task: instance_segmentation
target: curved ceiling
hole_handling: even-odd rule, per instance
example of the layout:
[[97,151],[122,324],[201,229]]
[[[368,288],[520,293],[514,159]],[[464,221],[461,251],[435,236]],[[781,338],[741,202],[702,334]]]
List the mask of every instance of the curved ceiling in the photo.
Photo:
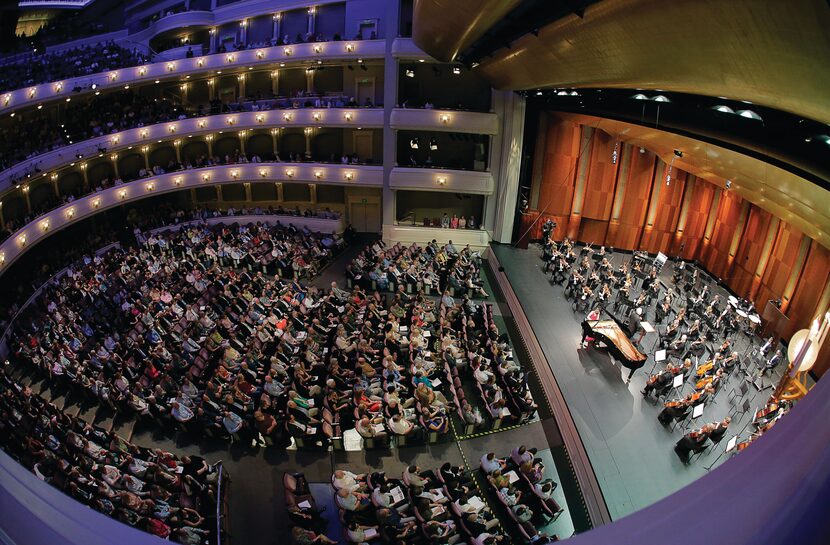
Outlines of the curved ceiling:
[[416,43],[423,49],[436,59],[446,62],[454,60],[459,53],[465,49],[497,22],[520,4],[522,0],[415,0],[413,17],[416,22],[414,30]]
[[830,200],[828,192],[808,180],[765,162],[722,147],[669,132],[615,120],[585,115],[556,112],[558,117],[580,124],[598,128],[632,145],[644,147],[656,153],[668,164],[674,156],[674,150],[682,151],[683,157],[674,159],[674,166],[724,188],[727,178],[732,182],[731,191],[789,223],[824,246],[830,248]]
[[[830,124],[830,61],[830,4],[824,0],[603,0],[586,8],[583,17],[568,15],[538,30],[528,27],[527,34],[482,60],[477,70],[498,88],[518,90],[551,87],[616,87],[649,89],[725,97],[762,104]],[[491,19],[475,9],[454,9],[451,18],[445,8],[443,17],[434,12],[437,6],[448,2],[436,0],[419,0],[415,27],[429,27],[416,32],[416,42],[424,48],[424,35],[434,38],[427,44],[435,55],[437,29],[449,36],[456,36],[462,28],[465,36],[482,35]],[[448,54],[457,52],[460,37],[455,37],[454,49],[446,48]]]

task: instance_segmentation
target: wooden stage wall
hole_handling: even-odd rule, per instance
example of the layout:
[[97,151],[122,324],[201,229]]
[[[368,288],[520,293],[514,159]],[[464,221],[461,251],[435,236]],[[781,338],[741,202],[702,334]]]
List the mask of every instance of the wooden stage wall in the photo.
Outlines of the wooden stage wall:
[[[646,250],[697,261],[738,295],[752,300],[762,310],[769,299],[782,299],[782,309],[791,321],[785,340],[830,308],[830,250],[806,236],[791,225],[736,195],[702,179],[669,166],[652,152],[617,142],[605,132],[563,120],[549,113],[536,151],[544,156],[532,178],[540,186],[533,188],[535,206],[522,216],[520,242],[541,237],[541,225],[548,217],[558,223],[554,236],[558,239],[568,236],[579,241],[628,250]],[[819,376],[830,368],[830,346],[825,346],[813,371]],[[617,162],[611,160],[616,146]]]

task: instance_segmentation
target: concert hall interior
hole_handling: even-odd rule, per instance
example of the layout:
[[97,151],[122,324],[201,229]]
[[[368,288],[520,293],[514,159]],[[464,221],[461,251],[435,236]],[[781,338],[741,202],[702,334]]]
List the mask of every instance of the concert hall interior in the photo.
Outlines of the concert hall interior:
[[520,544],[820,545],[830,542],[830,379],[830,148],[830,0],[8,0],[0,9],[0,545],[182,544],[186,545],[363,544],[467,545]]

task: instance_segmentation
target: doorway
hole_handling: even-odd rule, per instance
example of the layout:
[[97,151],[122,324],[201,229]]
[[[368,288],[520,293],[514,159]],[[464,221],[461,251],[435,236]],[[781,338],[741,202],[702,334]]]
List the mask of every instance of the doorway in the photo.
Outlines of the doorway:
[[358,105],[362,107],[366,105],[367,99],[371,101],[371,104],[375,104],[375,77],[363,77],[355,80],[355,99]]
[[364,163],[371,159],[375,162],[373,155],[373,135],[371,131],[357,131],[353,133],[353,147],[354,153],[356,153],[360,162]]
[[351,224],[357,232],[370,233],[379,233],[381,229],[380,207],[378,203],[367,203],[365,198],[360,202],[352,202],[350,205],[350,212],[349,216]]

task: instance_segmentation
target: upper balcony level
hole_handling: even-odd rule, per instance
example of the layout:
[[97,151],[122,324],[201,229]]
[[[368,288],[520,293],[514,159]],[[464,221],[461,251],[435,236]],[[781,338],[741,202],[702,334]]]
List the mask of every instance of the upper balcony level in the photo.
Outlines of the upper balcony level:
[[71,101],[75,96],[119,89],[128,89],[132,86],[169,81],[186,81],[194,77],[226,73],[241,73],[258,68],[294,66],[305,66],[324,62],[341,61],[358,65],[369,59],[383,59],[385,51],[385,42],[380,40],[305,43],[243,50],[153,63],[118,69],[52,82],[44,83],[0,94],[0,114],[11,113],[22,108],[31,107],[57,100]]

